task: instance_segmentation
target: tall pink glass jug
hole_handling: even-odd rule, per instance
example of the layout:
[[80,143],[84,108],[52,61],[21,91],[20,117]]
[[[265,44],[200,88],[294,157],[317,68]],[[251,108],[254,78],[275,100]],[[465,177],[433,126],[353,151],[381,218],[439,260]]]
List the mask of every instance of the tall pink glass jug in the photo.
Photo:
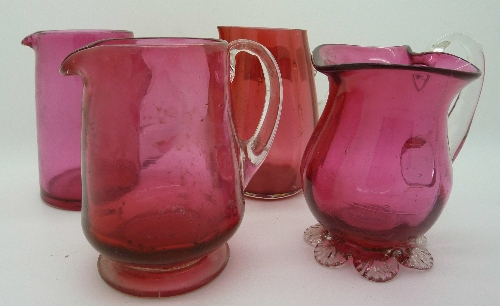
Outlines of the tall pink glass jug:
[[81,80],[77,77],[70,77],[66,78],[59,74],[60,64],[69,53],[97,40],[112,38],[126,38],[133,37],[133,33],[126,31],[102,30],[64,30],[62,31],[43,31],[34,33],[23,39],[22,44],[31,47],[35,52],[36,57],[35,80],[38,149],[40,192],[43,200],[50,205],[59,208],[69,210],[80,210],[82,189],[80,164],[81,160],[81,112],[82,90]]
[[[385,282],[395,277],[399,270],[399,264],[413,269],[426,270],[433,266],[433,258],[426,248],[424,235],[439,217],[451,192],[452,180],[452,164],[467,135],[482,87],[484,59],[481,47],[471,39],[459,34],[452,34],[443,38],[432,48],[433,52],[414,53],[406,46],[381,48],[340,45],[321,45],[313,51],[314,68],[328,76],[330,85],[328,102],[308,145],[301,166],[304,192],[309,208],[319,223],[305,231],[306,241],[315,245],[314,256],[319,263],[328,267],[340,266],[352,257],[355,268],[364,277],[375,282]],[[461,58],[441,51],[451,44],[462,45],[476,66]]]
[[[84,84],[83,101],[82,171],[83,183],[82,220],[83,231],[91,245],[101,253],[98,262],[99,273],[108,284],[125,293],[140,296],[170,296],[193,290],[211,281],[224,269],[229,257],[229,249],[226,242],[234,233],[240,224],[244,209],[243,189],[264,159],[271,145],[277,127],[281,106],[281,85],[279,71],[273,58],[265,48],[255,42],[240,40],[230,43],[220,40],[180,38],[108,39],[88,46],[68,56],[62,64],[61,73],[68,75],[81,75]],[[230,102],[229,86],[236,55],[241,50],[257,56],[263,64],[269,91],[264,112],[259,114],[260,122],[255,132],[247,139],[238,138],[234,132]]]
[[[245,189],[245,194],[252,197],[268,199],[276,199],[293,195],[301,191],[300,164],[302,155],[316,123],[318,114],[315,85],[313,76],[311,58],[306,31],[297,29],[283,29],[222,26],[218,27],[220,38],[230,42],[239,39],[249,39],[260,43],[270,50],[280,69],[283,86],[283,107],[279,125],[273,145],[265,161]],[[250,136],[258,122],[256,114],[261,113],[265,91],[263,73],[258,60],[250,55],[243,53],[239,56],[242,60],[231,86],[236,130],[238,134]]]

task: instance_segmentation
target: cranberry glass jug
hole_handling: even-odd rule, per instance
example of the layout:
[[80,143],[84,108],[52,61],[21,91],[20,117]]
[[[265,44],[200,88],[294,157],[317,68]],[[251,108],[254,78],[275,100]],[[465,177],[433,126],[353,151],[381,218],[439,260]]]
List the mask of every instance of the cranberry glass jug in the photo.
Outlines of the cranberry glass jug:
[[[267,50],[257,43],[241,40],[230,43],[220,40],[177,38],[108,39],[88,46],[68,56],[62,64],[61,73],[68,75],[81,75],[84,84],[83,101],[83,187],[82,223],[84,232],[91,245],[100,252],[98,267],[101,277],[111,286],[126,293],[139,296],[166,296],[179,294],[196,289],[214,279],[224,269],[229,257],[229,249],[226,242],[234,233],[240,224],[244,208],[243,189],[266,156],[276,130],[281,106],[281,87],[279,71],[274,60]],[[229,96],[230,71],[235,69],[235,55],[242,50],[258,56],[264,67],[269,94],[266,98],[266,107],[256,131],[247,139],[240,139],[234,134]]]
[[[252,197],[267,199],[275,199],[290,196],[301,191],[300,164],[302,155],[316,123],[318,110],[315,85],[313,75],[310,51],[306,31],[297,29],[283,29],[219,26],[220,38],[229,41],[240,39],[249,39],[262,44],[270,51],[277,62],[281,73],[283,88],[283,107],[279,125],[273,145],[266,159],[246,188],[245,194]],[[240,53],[241,64],[231,85],[232,101],[235,117],[235,125],[238,135],[251,135],[257,123],[257,114],[262,111],[263,98],[265,94],[265,87],[262,69],[258,60],[247,53]]]
[[[338,45],[321,45],[313,51],[314,68],[328,76],[330,85],[328,102],[308,145],[301,165],[304,192],[309,208],[319,223],[306,230],[305,239],[315,246],[314,256],[320,264],[330,267],[342,265],[351,257],[358,272],[367,279],[378,282],[388,281],[398,273],[400,264],[410,268],[425,270],[433,266],[433,258],[425,246],[426,239],[423,235],[434,223],[441,213],[450,194],[452,183],[452,163],[465,139],[477,104],[482,84],[481,71],[484,65],[484,57],[480,46],[469,38],[459,34],[452,34],[437,42],[432,50],[441,51],[451,44],[460,43],[468,53],[468,58],[481,69],[458,57],[440,52],[413,53],[407,46],[382,48]],[[480,77],[463,91],[464,87]]]
[[22,44],[30,47],[35,51],[36,59],[35,77],[36,97],[36,107],[39,171],[40,191],[42,199],[51,206],[68,210],[80,210],[82,189],[80,163],[81,165],[81,120],[82,84],[78,77],[64,77],[58,73],[60,64],[69,53],[95,41],[110,38],[132,38],[134,33],[126,31],[102,30],[70,30],[68,31],[43,31],[34,33],[23,39]]

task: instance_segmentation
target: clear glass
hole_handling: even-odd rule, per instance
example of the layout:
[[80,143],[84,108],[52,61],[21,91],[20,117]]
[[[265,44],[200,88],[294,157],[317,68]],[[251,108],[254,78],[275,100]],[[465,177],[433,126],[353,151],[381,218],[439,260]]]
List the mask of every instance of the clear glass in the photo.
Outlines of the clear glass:
[[[83,99],[82,167],[83,183],[82,220],[83,231],[91,245],[101,253],[98,262],[99,274],[111,286],[123,292],[139,296],[170,296],[193,290],[207,283],[220,273],[228,261],[229,251],[226,241],[232,236],[240,224],[244,208],[243,189],[264,159],[272,143],[280,113],[281,101],[281,87],[279,73],[271,56],[263,47],[253,42],[241,40],[230,43],[218,40],[177,38],[110,39],[93,44],[69,55],[61,66],[61,73],[68,75],[81,75],[84,84]],[[236,54],[241,51],[249,52],[258,56],[265,67],[269,92],[258,128],[249,139],[241,139],[235,136],[231,115],[229,87],[230,73]]]
[[38,150],[40,191],[42,199],[51,206],[68,210],[80,210],[82,189],[80,164],[81,160],[81,117],[82,83],[78,77],[64,77],[59,74],[59,67],[66,56],[73,51],[95,41],[114,37],[121,38],[133,37],[133,33],[126,31],[104,30],[70,30],[68,31],[43,31],[34,33],[22,39],[22,44],[31,47],[35,52],[36,58],[35,77]]
[[[457,157],[465,141],[467,135],[478,103],[482,88],[484,77],[484,71],[485,63],[484,54],[481,45],[476,42],[470,37],[460,33],[450,33],[438,39],[430,44],[428,50],[432,52],[443,52],[448,48],[456,45],[464,50],[466,55],[466,60],[471,63],[483,72],[479,78],[461,91],[460,94],[452,104],[448,116],[448,125],[449,129],[448,136],[450,150],[453,161]],[[470,124],[463,124],[467,122]]]
[[[279,125],[273,145],[265,161],[245,189],[245,194],[252,197],[267,199],[276,199],[294,195],[301,191],[300,166],[301,158],[318,118],[317,100],[307,33],[305,30],[219,26],[218,29],[221,40],[232,41],[239,39],[249,39],[258,42],[266,47],[277,61],[281,74],[283,86],[283,107]],[[235,124],[238,135],[251,135],[257,123],[257,116],[262,109],[262,103],[265,92],[263,73],[258,60],[250,55],[243,53],[234,79],[231,85],[231,90],[235,120]]]
[[[367,279],[379,282],[390,280],[398,273],[399,263],[411,268],[424,270],[432,267],[433,259],[425,247],[424,233],[432,226],[442,212],[450,193],[452,184],[452,157],[456,154],[448,146],[448,135],[456,126],[448,126],[448,115],[451,104],[464,87],[481,76],[481,71],[467,61],[446,53],[432,52],[417,54],[405,46],[380,48],[342,45],[321,45],[313,51],[314,68],[328,76],[330,85],[328,102],[308,145],[301,165],[304,192],[309,208],[320,224],[306,230],[306,240],[315,245],[315,258],[324,266],[339,266],[352,256],[355,267]],[[478,93],[472,99],[457,102],[477,104]],[[460,122],[467,130],[470,125],[470,120]]]

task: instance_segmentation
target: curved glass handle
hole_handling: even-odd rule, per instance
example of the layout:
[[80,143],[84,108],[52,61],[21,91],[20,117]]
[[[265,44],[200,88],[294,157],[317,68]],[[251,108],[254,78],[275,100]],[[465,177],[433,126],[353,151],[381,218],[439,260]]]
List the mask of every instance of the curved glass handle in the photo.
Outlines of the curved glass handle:
[[[320,115],[322,114],[327,102],[329,94],[329,90],[328,90],[323,94],[322,98],[317,100],[318,108],[318,114]],[[312,65],[312,60],[311,63],[313,74],[313,76],[315,79],[318,74],[318,71]],[[311,56],[312,58],[312,53]]]
[[234,41],[229,44],[230,65],[230,79],[233,80],[235,74],[237,53],[244,51],[257,57],[260,61],[265,79],[266,91],[264,108],[260,120],[254,133],[249,139],[241,139],[237,134],[240,150],[240,163],[241,163],[243,187],[246,187],[250,180],[264,160],[272,144],[278,126],[281,113],[283,92],[282,87],[281,75],[277,64],[274,58],[268,50],[260,44],[249,40],[240,39]]
[[485,63],[484,54],[481,45],[471,38],[465,35],[458,33],[451,33],[440,38],[428,46],[428,51],[438,52],[442,52],[451,45],[459,44],[465,50],[466,54],[466,60],[478,68],[481,72],[481,76],[462,90],[455,101],[451,106],[448,115],[448,137],[450,153],[454,162],[459,153],[468,134],[481,92],[484,78],[484,73]]

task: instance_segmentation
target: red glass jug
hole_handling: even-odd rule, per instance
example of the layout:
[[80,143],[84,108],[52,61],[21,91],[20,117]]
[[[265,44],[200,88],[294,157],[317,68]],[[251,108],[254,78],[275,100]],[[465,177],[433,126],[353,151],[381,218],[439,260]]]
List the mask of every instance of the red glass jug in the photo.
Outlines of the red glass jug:
[[43,31],[34,33],[23,39],[22,44],[30,47],[35,51],[36,59],[35,78],[38,151],[40,191],[42,199],[51,206],[68,210],[80,210],[82,189],[80,163],[81,165],[81,112],[82,90],[81,80],[77,77],[64,77],[58,73],[60,64],[69,53],[88,44],[98,40],[110,38],[126,38],[133,37],[133,33],[126,31],[104,30],[65,30],[61,31]]
[[[273,145],[265,161],[245,189],[245,194],[252,197],[267,199],[277,199],[293,195],[301,191],[300,166],[302,155],[316,123],[318,115],[318,109],[308,40],[306,31],[297,29],[284,29],[220,26],[218,27],[220,38],[229,41],[240,39],[249,39],[262,44],[270,51],[277,62],[281,73],[283,88],[283,106],[280,124],[275,137]],[[258,60],[250,55],[242,52],[239,68],[231,85],[236,130],[239,135],[250,136],[258,122],[258,114],[262,109],[262,103],[265,92],[263,73]]]
[[[316,246],[314,254],[319,263],[329,267],[343,265],[351,256],[358,272],[369,280],[383,282],[392,279],[398,272],[400,264],[410,268],[425,270],[433,266],[433,258],[425,246],[424,234],[434,223],[442,212],[451,191],[452,179],[451,165],[466,137],[481,90],[484,59],[481,47],[471,39],[457,33],[441,39],[433,49],[439,52],[452,43],[460,43],[480,69],[463,59],[446,53],[437,52],[413,53],[407,46],[382,48],[339,45],[321,45],[313,51],[314,68],[328,76],[330,85],[328,102],[309,143],[303,158],[302,168],[304,195],[311,211],[319,223],[305,231],[306,240]],[[462,91],[464,87],[480,77],[480,79]],[[461,98],[452,103],[459,93]]]
[[[166,296],[179,294],[196,289],[214,279],[224,269],[229,257],[229,249],[226,242],[234,233],[240,224],[244,209],[243,188],[260,165],[271,145],[277,127],[281,105],[281,87],[279,71],[273,58],[265,48],[255,42],[240,40],[229,43],[221,40],[177,38],[109,39],[92,44],[68,56],[62,64],[61,73],[68,75],[81,75],[84,85],[83,98],[82,167],[83,184],[82,219],[83,230],[90,244],[101,253],[98,262],[99,273],[108,284],[125,293],[140,296]],[[230,107],[229,85],[236,55],[241,50],[258,56],[264,67],[269,92],[257,131],[247,139],[238,138],[234,132]]]

